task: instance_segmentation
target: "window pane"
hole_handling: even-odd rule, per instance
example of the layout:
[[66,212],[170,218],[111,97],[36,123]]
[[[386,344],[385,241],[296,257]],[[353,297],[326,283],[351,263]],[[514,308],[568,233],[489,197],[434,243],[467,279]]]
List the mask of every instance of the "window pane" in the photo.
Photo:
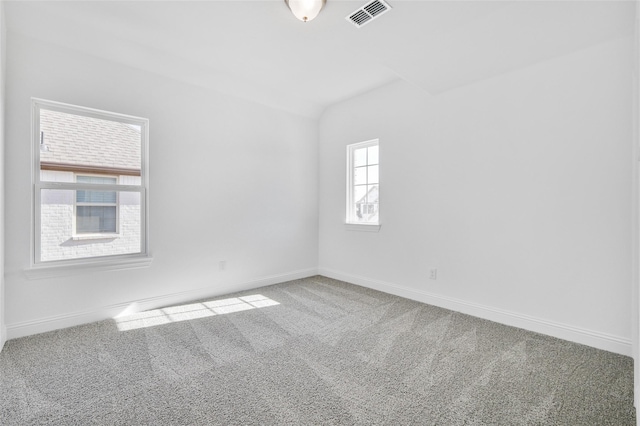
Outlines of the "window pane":
[[367,189],[367,185],[354,186],[354,197],[353,201],[354,209],[354,216],[353,220],[360,221],[363,219],[364,213],[363,208],[363,204],[366,204]]
[[77,203],[105,204],[115,204],[117,200],[116,193],[115,191],[94,191],[78,190],[76,199]]
[[378,183],[378,176],[379,166],[375,165],[377,166],[371,166],[367,167],[368,171],[368,178],[367,183],[369,184]]
[[76,206],[76,233],[116,233],[116,206]]
[[[102,173],[115,175],[140,176],[142,136],[140,126],[114,121],[89,117],[45,109],[40,109],[40,181],[74,182],[74,173]],[[118,179],[107,181],[99,177],[89,177],[89,180],[76,180],[85,183],[118,183]]]
[[378,185],[369,185],[367,188],[367,203],[372,204],[377,204],[379,200],[379,189]]
[[378,164],[378,149],[378,145],[374,146],[372,146],[368,148],[368,159],[367,164],[369,165]]
[[378,200],[379,196],[379,190],[377,185],[368,185],[367,188],[366,196],[361,200],[361,204],[358,209],[361,213],[359,217],[358,216],[358,221],[365,223],[377,223],[379,219],[379,205]]
[[367,167],[359,167],[354,169],[354,184],[357,185],[366,184],[367,182]]
[[353,151],[354,167],[363,166],[367,165],[367,148],[361,148]]
[[354,197],[353,202],[356,203],[360,202],[364,202],[366,201],[365,196],[366,198],[367,187],[366,185],[362,185],[360,186],[355,186],[354,189]]
[[[40,261],[68,260],[101,256],[140,253],[142,246],[141,230],[142,222],[141,193],[135,192],[117,191],[118,206],[76,206],[74,211],[74,203],[80,191],[66,190],[43,189],[41,193],[40,238]],[[113,191],[84,191],[88,192],[98,192],[113,193]]]
[[347,161],[349,186],[347,189],[348,194],[347,219],[347,223],[379,223],[379,204],[378,195],[379,191],[378,187],[379,181],[379,152],[377,140],[357,144],[349,145]]

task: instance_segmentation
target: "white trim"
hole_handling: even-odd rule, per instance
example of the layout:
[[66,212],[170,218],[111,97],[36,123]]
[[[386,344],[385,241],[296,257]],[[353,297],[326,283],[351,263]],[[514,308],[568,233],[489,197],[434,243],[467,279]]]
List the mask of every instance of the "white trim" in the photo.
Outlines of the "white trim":
[[78,114],[89,117],[98,119],[118,122],[141,126],[143,121],[149,122],[147,118],[139,117],[108,111],[87,107],[80,106],[54,101],[46,100],[41,98],[31,97],[34,106],[36,104],[49,110],[78,115]]
[[5,172],[5,136],[6,120],[5,121],[6,112],[6,28],[5,7],[4,2],[0,2],[0,351],[1,351],[7,339],[7,332],[5,322],[6,303],[5,288],[5,268],[4,264],[5,260],[5,218],[4,214],[5,198],[5,192],[4,188],[6,180],[4,176]]
[[[168,294],[99,307],[92,309],[30,320],[7,325],[7,339],[12,339],[55,330],[94,322],[116,317],[126,309],[128,314],[151,309],[155,309],[169,305],[207,298],[221,296],[227,292],[222,293],[213,286]],[[317,268],[310,268],[286,273],[268,276],[245,282],[234,286],[233,292],[253,289],[268,285],[309,277],[317,274]]]
[[41,188],[39,188],[37,183],[40,182],[40,147],[35,147],[35,139],[39,139],[40,125],[40,108],[36,105],[36,100],[32,98],[31,107],[31,160],[32,191],[31,198],[31,222],[30,231],[31,235],[30,260],[30,266],[36,265],[36,259],[39,259],[41,243],[40,224],[35,223],[40,220],[41,200]]
[[43,181],[35,185],[38,189],[71,190],[82,190],[105,191],[134,192],[142,193],[146,190],[140,185],[131,185],[109,184],[75,183],[77,182],[53,182]]
[[4,345],[8,339],[7,336],[7,329],[5,325],[3,323],[1,327],[0,325],[0,352],[1,352],[4,346]]
[[632,356],[632,348],[631,339],[591,330],[501,309],[414,289],[404,286],[385,282],[321,267],[317,271],[321,275],[355,284],[451,310],[508,325],[609,351],[628,356]]
[[631,199],[632,203],[631,220],[631,231],[632,277],[631,281],[632,289],[632,312],[631,319],[634,365],[634,405],[636,409],[637,424],[640,425],[640,297],[640,188],[639,162],[640,158],[640,55],[638,51],[640,47],[640,2],[636,1],[635,19],[633,43],[633,63],[632,68],[633,72],[632,85],[633,96],[632,109],[632,188]]
[[[149,238],[149,160],[148,152],[149,119],[90,108],[35,98],[31,98],[32,124],[32,141],[31,145],[32,153],[32,177],[31,240],[32,244],[30,266],[34,270],[44,265],[48,266],[56,264],[66,267],[69,263],[67,259],[61,260],[41,261],[41,190],[46,189],[73,190],[81,189],[103,191],[132,192],[140,192],[140,230],[141,234],[140,251],[136,255],[140,258],[147,257],[150,251]],[[48,182],[40,180],[40,109],[45,109],[128,124],[132,124],[140,127],[141,146],[140,185],[97,184],[91,184],[72,182]],[[74,263],[82,263],[88,266],[95,265],[95,270],[100,270],[107,262],[99,257],[88,257],[80,259],[74,259]],[[72,237],[75,236],[75,200],[74,203],[74,219]],[[116,259],[111,263],[119,263]],[[90,175],[85,172],[80,175]],[[39,275],[35,273],[26,275]]]
[[121,234],[117,233],[97,233],[93,234],[82,234],[72,235],[71,240],[76,241],[95,240],[116,239],[121,237]]
[[90,263],[86,262],[82,259],[66,261],[58,261],[47,264],[42,263],[36,266],[23,270],[24,275],[30,280],[62,277],[104,271],[122,270],[149,267],[153,261],[153,258],[149,256],[135,254],[137,255],[107,256],[100,258],[94,257]]
[[355,223],[345,223],[345,229],[348,231],[356,231],[375,232],[379,232],[381,225],[379,224],[356,223]]

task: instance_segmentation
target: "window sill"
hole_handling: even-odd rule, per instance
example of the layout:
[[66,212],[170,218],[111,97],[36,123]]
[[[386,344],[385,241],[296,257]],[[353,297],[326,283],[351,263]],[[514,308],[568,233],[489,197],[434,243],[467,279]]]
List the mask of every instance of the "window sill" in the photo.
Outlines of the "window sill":
[[70,238],[74,241],[97,240],[111,239],[115,239],[120,237],[120,234],[114,234],[116,233],[112,234],[93,234],[75,235]]
[[31,280],[62,277],[104,271],[123,270],[149,267],[153,261],[152,257],[144,255],[132,257],[120,257],[116,259],[98,259],[86,261],[66,262],[51,262],[54,264],[39,264],[23,271],[27,279]]
[[344,228],[348,231],[356,231],[375,232],[379,232],[381,225],[379,224],[374,224],[354,223],[346,223]]

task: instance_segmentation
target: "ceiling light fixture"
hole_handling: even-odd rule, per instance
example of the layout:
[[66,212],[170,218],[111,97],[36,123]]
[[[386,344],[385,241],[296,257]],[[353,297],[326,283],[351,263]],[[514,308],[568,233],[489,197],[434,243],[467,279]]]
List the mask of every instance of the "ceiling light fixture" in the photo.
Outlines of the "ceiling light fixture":
[[302,21],[305,22],[313,20],[319,13],[325,4],[327,0],[284,0],[287,5],[293,14],[297,18]]

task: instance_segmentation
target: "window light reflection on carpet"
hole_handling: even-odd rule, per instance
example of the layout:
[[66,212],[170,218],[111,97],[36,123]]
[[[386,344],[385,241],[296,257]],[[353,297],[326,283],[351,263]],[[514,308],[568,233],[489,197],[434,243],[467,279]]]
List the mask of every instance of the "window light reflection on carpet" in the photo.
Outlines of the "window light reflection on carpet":
[[146,311],[132,314],[122,314],[114,318],[119,331],[127,331],[136,329],[157,326],[177,322],[191,320],[225,314],[278,305],[279,303],[269,298],[259,294],[183,305],[174,306]]

